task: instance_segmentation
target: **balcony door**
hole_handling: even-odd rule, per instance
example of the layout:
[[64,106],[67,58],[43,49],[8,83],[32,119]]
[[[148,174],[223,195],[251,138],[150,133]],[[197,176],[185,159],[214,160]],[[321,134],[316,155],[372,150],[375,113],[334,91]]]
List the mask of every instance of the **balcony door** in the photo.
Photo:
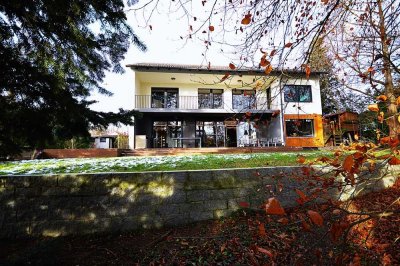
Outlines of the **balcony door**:
[[151,104],[152,108],[158,108],[177,109],[178,107],[178,96],[179,96],[177,88],[152,88],[151,95]]
[[221,89],[199,89],[198,92],[198,105],[200,109],[219,109],[223,107],[223,90]]

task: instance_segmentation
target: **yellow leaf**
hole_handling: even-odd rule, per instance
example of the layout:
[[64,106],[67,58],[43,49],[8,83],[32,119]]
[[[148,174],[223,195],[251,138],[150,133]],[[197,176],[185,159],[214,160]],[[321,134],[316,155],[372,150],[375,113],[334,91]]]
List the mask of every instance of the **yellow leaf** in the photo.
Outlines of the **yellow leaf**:
[[378,112],[379,110],[379,108],[377,104],[370,104],[372,105],[368,105],[368,110],[374,112]]
[[271,73],[273,69],[270,63],[265,69],[265,72],[267,75]]
[[386,101],[387,100],[387,96],[385,95],[381,95],[376,98],[378,101]]

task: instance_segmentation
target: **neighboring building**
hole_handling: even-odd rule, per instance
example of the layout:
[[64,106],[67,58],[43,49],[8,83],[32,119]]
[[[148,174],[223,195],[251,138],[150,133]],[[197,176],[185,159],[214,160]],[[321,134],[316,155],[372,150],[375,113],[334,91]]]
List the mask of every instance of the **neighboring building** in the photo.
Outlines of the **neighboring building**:
[[94,148],[107,149],[112,148],[116,148],[115,146],[115,142],[118,135],[116,134],[111,135],[109,134],[103,134],[96,136],[92,136],[92,137],[94,140]]
[[349,111],[344,111],[342,112],[336,113],[324,116],[324,137],[326,146],[338,146],[343,143],[345,144],[349,144],[358,138],[359,132],[359,117],[358,113],[353,112]]
[[324,145],[321,102],[319,82],[319,74],[314,72],[308,80],[304,73],[292,70],[266,75],[263,70],[247,69],[233,70],[224,67],[200,68],[196,66],[184,65],[143,64],[128,65],[134,72],[134,92],[135,98],[134,109],[142,113],[142,118],[135,120],[135,125],[130,131],[130,148],[209,147],[273,146],[278,145],[301,147],[319,147]]

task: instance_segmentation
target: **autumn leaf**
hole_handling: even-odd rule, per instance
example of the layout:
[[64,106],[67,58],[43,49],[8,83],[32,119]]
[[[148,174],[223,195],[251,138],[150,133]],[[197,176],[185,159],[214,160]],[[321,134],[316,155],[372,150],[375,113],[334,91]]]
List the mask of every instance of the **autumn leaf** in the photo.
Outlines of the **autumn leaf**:
[[368,110],[374,112],[378,112],[379,110],[379,108],[377,104],[370,104],[372,105],[368,105]]
[[301,199],[306,200],[307,200],[307,195],[306,197],[305,193],[298,189],[295,189],[295,191],[299,196]]
[[276,50],[275,49],[271,51],[270,56],[272,57],[276,54]]
[[288,42],[290,43],[287,43],[283,46],[286,48],[290,48],[292,45],[292,43]]
[[388,162],[390,166],[391,165],[399,165],[400,163],[400,159],[394,156],[390,158]]
[[231,70],[235,70],[236,68],[236,67],[232,62],[231,64],[230,62],[229,67]]
[[387,100],[387,96],[385,95],[381,95],[376,98],[378,101],[386,101]]
[[354,138],[355,140],[359,140],[359,135],[358,134],[354,134]]
[[265,207],[266,208],[266,212],[267,214],[276,215],[285,215],[285,211],[284,210],[281,206],[279,201],[274,197],[270,198],[269,198],[267,203]]
[[302,226],[305,231],[311,231],[311,227],[308,223],[303,220],[302,221]]
[[251,112],[247,112],[245,113],[246,117],[251,117],[252,113]]
[[343,163],[343,169],[348,172],[352,172],[351,171],[354,165],[354,160],[353,155],[348,155],[345,159]]
[[277,222],[278,222],[285,225],[289,223],[289,219],[288,219],[284,217],[277,220]]
[[209,28],[209,29],[212,33],[214,30],[214,26],[210,25]]
[[396,100],[396,104],[399,105],[400,105],[400,95]]
[[390,142],[390,137],[388,136],[386,137],[384,137],[380,139],[380,144],[385,145],[385,144],[389,144]]
[[321,0],[321,2],[325,5],[327,5],[329,1],[330,0]]
[[270,62],[267,60],[265,54],[260,60],[260,66],[265,67],[268,65],[270,65]]
[[257,251],[258,251],[272,258],[273,257],[273,253],[272,252],[268,250],[257,246]]
[[306,63],[305,68],[306,78],[309,79],[311,73],[311,69],[309,65],[307,64]]
[[252,15],[250,14],[246,14],[248,15],[244,15],[246,16],[242,19],[241,24],[246,25],[250,24]]
[[264,237],[266,236],[266,232],[264,223],[260,223],[258,226],[258,232],[260,236]]
[[307,213],[311,220],[315,225],[322,226],[323,224],[323,218],[318,212],[310,210],[308,210]]
[[372,72],[374,71],[374,67],[370,66],[372,67],[369,67],[367,71],[371,73]]
[[265,71],[265,75],[266,73],[267,75],[271,73],[273,69],[270,63],[265,69],[264,73]]
[[305,156],[301,155],[298,155],[297,158],[297,162],[301,164],[305,163],[306,160]]
[[220,81],[222,82],[226,80],[230,75],[229,73],[226,73],[221,79]]
[[250,204],[247,202],[239,202],[239,206],[243,208],[249,208]]

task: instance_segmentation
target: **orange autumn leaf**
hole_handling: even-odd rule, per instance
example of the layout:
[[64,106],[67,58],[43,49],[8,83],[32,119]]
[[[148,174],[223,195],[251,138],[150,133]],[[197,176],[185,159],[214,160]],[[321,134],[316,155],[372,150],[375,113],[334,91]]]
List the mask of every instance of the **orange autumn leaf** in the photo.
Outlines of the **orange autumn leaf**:
[[298,189],[295,189],[295,191],[299,196],[301,198],[305,200],[307,199],[307,195],[306,197],[305,193]]
[[352,172],[351,171],[354,165],[354,160],[353,155],[348,155],[345,159],[342,166],[343,166],[343,169],[348,172]]
[[367,71],[371,73],[372,72],[374,71],[374,67],[370,66],[372,67],[369,67]]
[[275,49],[271,51],[270,56],[272,57],[276,54],[276,50]]
[[391,139],[390,138],[389,136],[385,137],[384,137],[380,139],[380,144],[385,145],[385,144],[389,144]]
[[236,67],[232,62],[231,64],[230,62],[229,67],[231,70],[235,70],[236,68]]
[[390,166],[391,165],[399,165],[400,163],[400,159],[394,156],[390,158],[388,162]]
[[267,214],[276,215],[285,215],[285,211],[284,210],[281,206],[279,201],[274,197],[270,198],[269,198],[267,203],[265,207],[266,211]]
[[322,3],[326,5],[328,4],[329,0],[321,0]]
[[212,33],[214,30],[214,26],[210,25],[209,28],[209,29]]
[[385,95],[381,95],[376,98],[378,101],[386,101],[387,100],[387,96]]
[[396,104],[399,105],[400,105],[400,95],[396,100]]
[[309,79],[311,73],[311,69],[309,65],[307,63],[305,66],[305,70],[306,78]]
[[301,155],[298,155],[297,158],[297,162],[301,164],[305,163],[306,160],[305,156]]
[[323,224],[323,218],[318,212],[310,210],[308,210],[307,213],[311,220],[315,225],[322,226]]
[[242,19],[241,24],[246,25],[250,24],[252,15],[250,14],[246,14],[248,15],[244,15],[246,16]]
[[378,112],[379,110],[379,108],[377,104],[370,104],[372,105],[368,105],[368,110],[374,112]]
[[267,75],[271,73],[273,69],[270,63],[265,69],[265,72]]

